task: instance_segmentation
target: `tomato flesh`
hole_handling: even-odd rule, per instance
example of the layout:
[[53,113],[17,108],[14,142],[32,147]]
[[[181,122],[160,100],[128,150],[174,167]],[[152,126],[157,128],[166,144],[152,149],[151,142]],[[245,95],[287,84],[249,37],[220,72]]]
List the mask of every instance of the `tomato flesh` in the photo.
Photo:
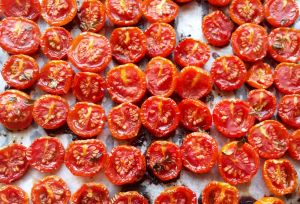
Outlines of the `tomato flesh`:
[[253,203],[256,204],[267,204],[265,203],[270,204],[285,204],[284,201],[281,200],[281,199],[274,197],[264,197],[260,199]]
[[0,202],[4,204],[6,203],[21,204],[29,204],[29,200],[27,195],[25,191],[17,186],[9,185],[7,185],[0,188]]
[[197,199],[196,195],[193,191],[188,188],[184,186],[175,186],[166,189],[162,192],[159,195],[156,199],[155,198],[154,204],[176,203],[185,204],[195,204],[197,203]]
[[266,89],[270,87],[273,83],[274,79],[273,71],[271,67],[267,64],[262,62],[257,62],[248,70],[247,77],[247,83],[251,86],[258,89]]
[[300,160],[300,129],[299,129],[295,131],[290,135],[290,140],[288,150],[289,154],[292,158],[296,160]]
[[121,192],[114,196],[114,197],[111,202],[111,204],[125,204],[129,203],[140,204],[148,204],[148,202],[146,198],[137,192],[135,191],[130,191],[126,192]]
[[208,0],[208,3],[212,5],[222,7],[226,6],[230,4],[230,0]]
[[109,204],[109,193],[107,187],[100,183],[85,183],[72,195],[71,199],[71,203],[74,204],[84,204],[82,203],[90,204],[94,203]]
[[275,70],[274,76],[274,80],[276,88],[281,92],[285,94],[300,94],[300,80],[298,76],[300,75],[300,66],[299,64],[289,63],[281,63],[279,64],[278,64]]
[[282,97],[279,103],[278,110],[278,114],[282,121],[286,124],[297,129],[300,128],[300,95],[298,94],[295,94],[291,95],[287,95]]

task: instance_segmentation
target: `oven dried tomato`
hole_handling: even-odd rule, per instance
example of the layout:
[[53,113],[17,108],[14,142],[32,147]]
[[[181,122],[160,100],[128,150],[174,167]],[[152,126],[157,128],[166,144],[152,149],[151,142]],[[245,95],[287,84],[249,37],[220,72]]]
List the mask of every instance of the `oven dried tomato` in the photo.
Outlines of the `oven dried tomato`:
[[37,20],[40,15],[41,11],[41,6],[39,0],[21,0],[23,1],[17,0],[2,0],[0,6],[2,11],[6,17],[22,17],[26,18],[30,20]]
[[296,160],[300,160],[300,129],[299,129],[295,131],[290,135],[290,140],[288,150],[289,155],[294,159]]
[[282,121],[286,124],[295,128],[300,128],[300,94],[294,94],[292,95],[286,95],[282,97],[279,103],[278,110],[278,114]]
[[100,183],[85,183],[72,195],[71,199],[71,203],[74,204],[85,204],[83,203],[90,204],[109,204],[109,192],[106,186]]
[[197,204],[197,198],[195,193],[190,189],[184,186],[176,186],[165,189],[163,192],[162,191],[159,195],[156,199],[155,198],[154,204],[164,204],[168,203],[185,204]]
[[17,186],[10,185],[6,185],[0,188],[0,203],[7,204],[29,204],[29,201],[28,196],[25,191]]
[[111,199],[111,204],[128,204],[132,203],[137,204],[148,204],[148,202],[146,198],[137,192],[135,191],[130,191],[126,192],[121,192],[114,196],[112,200]]
[[248,70],[247,77],[247,83],[251,86],[258,89],[266,89],[270,87],[273,83],[274,79],[274,76],[273,71],[269,64],[261,62],[257,62]]

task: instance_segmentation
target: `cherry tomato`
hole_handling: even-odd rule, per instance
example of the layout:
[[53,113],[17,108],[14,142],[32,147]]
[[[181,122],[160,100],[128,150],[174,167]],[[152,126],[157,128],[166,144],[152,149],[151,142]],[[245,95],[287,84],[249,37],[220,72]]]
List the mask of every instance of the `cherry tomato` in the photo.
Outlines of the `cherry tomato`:
[[67,53],[72,41],[72,37],[70,33],[65,28],[61,27],[50,27],[46,29],[41,38],[41,42],[40,43],[42,52],[50,59],[53,60],[59,60],[65,57],[66,57]]
[[176,87],[177,81],[177,70],[175,65],[169,60],[165,58],[159,57],[155,57],[150,60],[147,65],[145,71],[147,86],[147,88],[152,95],[160,95],[166,97],[167,97],[171,96],[174,91]]
[[64,180],[57,176],[47,176],[40,180],[34,184],[31,190],[31,200],[33,204],[51,203],[68,204],[70,199],[71,193],[68,187],[64,181]]
[[206,185],[202,193],[202,203],[205,204],[238,204],[239,202],[239,192],[237,188],[227,183],[215,181],[212,181]]
[[37,80],[39,76],[39,68],[37,62],[32,57],[25,55],[11,55],[3,66],[1,73],[3,78],[9,86],[13,87],[17,89],[26,89],[31,87]]
[[228,0],[208,0],[208,3],[215,6],[222,7],[229,5],[229,3],[232,1]]
[[180,111],[181,117],[181,122],[185,128],[191,131],[198,132],[196,131],[207,130],[212,126],[212,116],[209,109],[206,105],[206,104],[198,100],[190,99],[183,99],[179,104],[178,106]]
[[175,186],[166,189],[162,192],[159,195],[155,200],[154,203],[157,204],[175,203],[178,204],[198,204],[196,194],[190,189],[184,186]]
[[241,137],[247,133],[249,129],[253,126],[255,121],[255,118],[252,114],[253,110],[251,106],[246,102],[239,99],[224,99],[216,105],[213,111],[213,120],[216,127],[225,137],[232,138],[237,138]]
[[117,146],[113,148],[110,154],[108,161],[106,165],[105,173],[108,178],[113,184],[117,185],[121,185],[134,183],[140,180],[144,175],[146,171],[146,162],[144,157],[141,151],[133,146],[121,145],[122,146]]
[[145,55],[146,51],[146,37],[143,32],[143,31],[136,27],[123,27],[121,28],[117,28],[113,30],[110,37],[110,41],[112,48],[112,54],[115,59],[120,63],[122,64],[129,63],[136,63],[140,61]]
[[38,25],[34,22],[30,20],[23,18],[13,17],[9,17],[4,19],[0,21],[0,47],[10,54],[33,54],[38,50],[39,46],[40,36],[41,34]]
[[130,26],[134,25],[138,23],[142,16],[142,1],[140,0],[107,0],[106,3],[106,12],[110,21],[114,24],[118,26]]
[[175,131],[179,123],[180,117],[180,112],[178,107],[175,101],[169,98],[165,98],[160,96],[154,96],[150,97],[143,103],[141,107],[140,118],[142,123],[154,136],[159,137],[163,137],[168,135],[172,132]]
[[297,5],[297,2],[293,0],[266,0],[264,6],[264,14],[267,21],[274,27],[286,27],[290,26],[295,23],[299,15],[299,9]]
[[71,199],[71,203],[74,204],[85,204],[83,203],[90,204],[96,203],[103,204],[109,204],[109,194],[108,190],[106,186],[100,183],[85,183],[72,195]]
[[41,137],[39,138],[34,140],[32,144],[30,146],[26,151],[26,157],[30,166],[41,172],[45,173],[49,173],[55,171],[60,168],[60,167],[64,161],[64,157],[65,151],[63,146],[59,139],[50,137]]
[[211,75],[214,82],[219,89],[223,91],[231,91],[239,89],[244,83],[246,80],[247,74],[247,70],[245,65],[241,59],[239,57],[235,56],[221,56],[223,57],[218,57],[213,63],[211,69]]
[[174,0],[179,3],[184,3],[191,2],[193,0]]
[[174,49],[176,45],[176,33],[174,28],[170,25],[166,23],[152,23],[145,31],[145,33],[147,45],[147,52],[148,56],[153,57],[159,56],[164,57],[166,57],[170,55]]
[[7,204],[29,204],[29,200],[27,195],[25,191],[17,186],[9,185],[7,185],[0,188],[0,203]]
[[112,100],[118,103],[129,102],[135,103],[141,100],[144,95],[146,91],[146,80],[144,72],[137,66],[133,64],[129,63],[115,67],[109,70],[106,76],[107,88]]
[[109,42],[106,37],[101,35],[89,32],[83,32],[78,35],[73,41],[69,49],[68,53],[68,58],[74,66],[76,66],[80,71],[91,72],[99,72],[105,69],[111,60],[111,47]]
[[137,204],[148,204],[148,202],[146,198],[137,192],[135,191],[130,191],[126,192],[121,192],[114,196],[115,197],[111,200],[111,204],[128,204],[132,203]]
[[208,42],[210,44],[214,46],[220,47],[224,46],[228,44],[230,40],[232,31],[233,31],[234,27],[233,23],[230,20],[222,11],[217,10],[207,15],[203,18],[202,25],[202,29],[204,36]]
[[300,129],[299,129],[295,131],[290,135],[290,140],[288,150],[289,154],[292,158],[296,160],[300,160]]
[[40,126],[45,129],[55,129],[60,127],[65,124],[69,110],[69,106],[66,100],[61,97],[52,95],[43,95],[38,99],[34,102],[33,111],[32,110],[33,117],[36,123]]
[[204,43],[198,40],[197,40],[190,38],[186,38],[180,42],[175,49],[174,54],[174,61],[179,65],[183,67],[188,66],[194,66],[201,67],[206,64],[210,57],[210,48]]
[[18,144],[11,144],[11,145],[4,147],[0,149],[0,182],[6,184],[12,183],[14,181],[18,180],[24,176],[27,171],[28,167],[28,162],[26,158],[26,147],[22,145]]
[[250,144],[236,141],[234,141],[224,145],[222,148],[218,158],[218,168],[219,172],[224,180],[230,184],[233,185],[241,184],[250,182],[251,180],[257,172],[259,167],[259,155],[255,150]]
[[268,45],[268,41],[267,38],[268,38],[266,30],[261,26],[254,24],[250,23],[246,23],[238,27],[232,35],[231,40],[232,47],[235,54],[243,60],[249,62],[255,62],[260,60],[266,56],[267,52]]
[[96,175],[104,166],[107,159],[107,154],[105,146],[100,140],[94,139],[89,139],[87,140],[79,140],[71,142],[68,147],[66,151],[65,158],[65,163],[66,167],[70,170],[73,175],[77,176],[90,177]]
[[41,4],[42,16],[47,23],[52,26],[62,26],[67,24],[72,21],[75,16],[76,16],[77,10],[77,5],[76,0],[42,0]]
[[285,202],[278,198],[274,197],[264,197],[260,199],[253,203],[256,204],[285,204]]
[[296,190],[297,184],[297,173],[292,163],[289,161],[285,159],[279,159],[281,160],[273,159],[268,159],[270,160],[266,160],[263,166],[262,172],[265,183],[268,188],[273,194],[277,196],[281,196],[292,193]]
[[300,128],[300,95],[298,94],[295,94],[291,95],[287,95],[281,98],[278,109],[278,114],[283,122],[286,124],[291,126],[295,128]]
[[30,97],[26,94],[20,91],[14,90],[7,90],[9,91],[2,92],[0,95],[0,121],[7,129],[14,130],[20,130],[28,128],[31,125],[32,121],[32,106]]
[[74,72],[72,68],[68,62],[60,60],[52,60],[54,61],[50,61],[44,65],[41,71],[40,76],[40,77],[37,84],[40,89],[48,93],[53,94],[63,95],[68,93],[71,87],[73,78]]
[[82,138],[89,138],[94,137],[100,134],[103,130],[106,119],[105,112],[102,106],[93,103],[83,102],[77,102],[73,107],[68,114],[67,121],[68,126],[74,133]]
[[254,88],[261,89],[266,89],[270,87],[273,83],[274,79],[273,72],[272,68],[266,63],[261,62],[257,62],[248,70],[247,77],[247,83]]
[[299,77],[300,73],[300,66],[299,64],[289,63],[282,63],[278,64],[275,70],[274,79],[275,85],[279,91],[285,94],[300,94],[300,81]]

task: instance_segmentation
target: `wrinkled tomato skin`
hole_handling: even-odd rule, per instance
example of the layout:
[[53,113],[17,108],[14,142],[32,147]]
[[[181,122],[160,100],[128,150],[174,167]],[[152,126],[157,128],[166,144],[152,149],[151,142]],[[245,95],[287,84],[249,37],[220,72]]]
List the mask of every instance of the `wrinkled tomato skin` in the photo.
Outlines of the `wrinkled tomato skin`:
[[300,66],[299,64],[289,63],[281,63],[276,66],[274,76],[274,82],[277,89],[281,92],[285,94],[300,94],[300,81],[298,75],[299,77],[300,71]]
[[71,204],[94,203],[109,204],[109,192],[106,186],[100,183],[85,183],[73,194],[71,198]]
[[139,204],[148,204],[148,203],[147,199],[136,191],[129,191],[127,192],[121,192],[114,196],[112,200],[111,199],[111,204],[121,204],[125,203],[126,204],[130,203]]
[[278,198],[274,197],[264,197],[260,199],[253,203],[256,204],[285,204],[285,202]]
[[291,157],[296,160],[300,160],[300,129],[299,129],[295,131],[290,135],[290,140],[288,150],[288,152],[290,156]]
[[230,0],[208,0],[208,3],[215,6],[222,7],[226,6],[230,4]]
[[247,75],[247,82],[251,87],[259,89],[266,89],[270,87],[273,83],[274,79],[274,75],[273,70],[270,66],[269,64],[261,62],[257,62],[248,70]]
[[197,204],[197,198],[195,193],[190,189],[184,186],[173,186],[175,187],[170,187],[161,192],[157,198],[155,199],[154,204],[159,204],[172,203],[191,204]]
[[278,110],[278,114],[282,121],[286,124],[292,127],[297,129],[300,128],[300,94],[295,94],[291,95],[286,95],[282,97],[279,103]]
[[5,203],[23,204],[29,204],[29,201],[28,196],[24,190],[17,186],[11,185],[6,185],[0,188],[0,202],[4,204]]

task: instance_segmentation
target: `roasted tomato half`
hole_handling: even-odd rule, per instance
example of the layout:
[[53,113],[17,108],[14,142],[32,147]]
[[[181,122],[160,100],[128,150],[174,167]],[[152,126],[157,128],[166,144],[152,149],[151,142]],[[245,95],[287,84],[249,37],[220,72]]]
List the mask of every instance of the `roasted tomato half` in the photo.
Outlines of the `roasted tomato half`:
[[208,3],[215,6],[223,7],[229,5],[230,1],[231,0],[208,0]]
[[290,135],[290,140],[288,150],[289,154],[292,158],[296,160],[300,160],[300,129],[299,129],[295,131]]
[[115,195],[111,201],[111,204],[126,204],[130,203],[139,204],[148,204],[148,202],[146,198],[137,192],[135,191],[129,191],[127,192],[121,192]]
[[74,204],[85,204],[83,203],[90,204],[109,204],[109,192],[106,186],[100,183],[85,183],[72,195],[71,199],[71,203]]
[[28,196],[25,191],[17,186],[10,185],[6,185],[0,188],[0,203],[7,204],[29,204],[29,201]]
[[190,189],[184,186],[175,186],[166,189],[162,192],[159,195],[155,200],[154,203],[157,204],[175,203],[178,204],[197,204],[197,198],[195,193]]
[[278,64],[275,70],[274,79],[275,85],[279,91],[285,94],[300,94],[300,77],[299,79],[300,73],[300,66],[299,64],[289,63],[282,63]]
[[288,125],[292,126],[294,128],[300,128],[300,94],[295,94],[293,95],[287,95],[281,98],[278,108],[278,114],[283,122]]
[[248,70],[247,77],[247,83],[254,88],[261,89],[266,89],[270,87],[273,83],[274,79],[274,76],[273,71],[269,64],[261,62],[257,62]]
[[253,203],[256,204],[285,204],[285,202],[278,198],[274,197],[264,197],[260,199]]

